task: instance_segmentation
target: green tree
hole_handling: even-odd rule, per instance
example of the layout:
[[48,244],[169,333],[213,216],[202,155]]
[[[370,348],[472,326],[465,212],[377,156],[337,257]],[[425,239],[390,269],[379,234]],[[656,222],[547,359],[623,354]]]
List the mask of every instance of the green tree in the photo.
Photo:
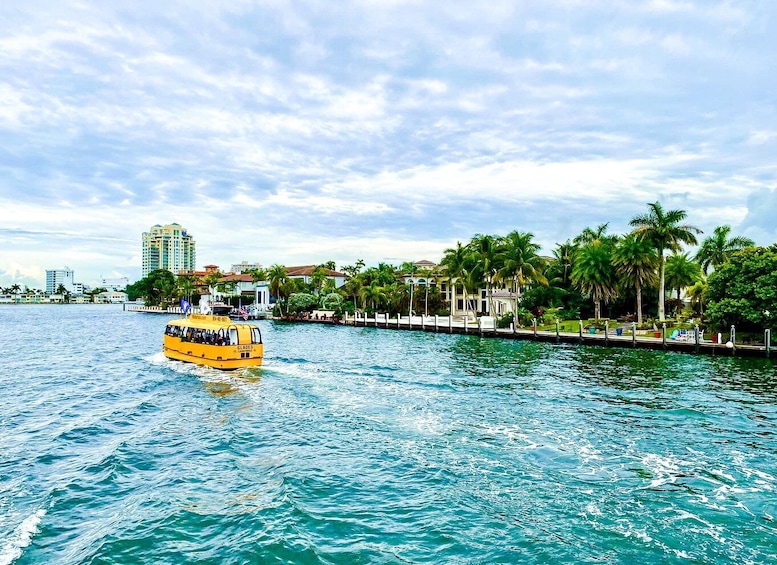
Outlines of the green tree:
[[729,237],[731,230],[730,225],[723,225],[715,228],[712,235],[703,240],[699,249],[696,254],[695,258],[701,266],[705,275],[707,274],[709,267],[716,269],[725,262],[732,253],[748,247],[756,246],[754,241],[746,237],[740,236]]
[[360,294],[363,301],[363,306],[364,310],[367,310],[368,304],[373,310],[377,310],[381,304],[385,299],[385,295],[384,288],[380,285],[378,280],[373,280],[368,286],[362,287]]
[[152,271],[134,285],[140,296],[145,297],[145,303],[149,306],[157,306],[168,305],[174,300],[176,292],[176,285],[175,276],[169,271],[165,269],[159,269]]
[[622,284],[634,287],[636,295],[636,303],[637,323],[641,325],[643,320],[642,305],[642,290],[645,286],[655,284],[657,278],[656,271],[658,264],[658,260],[655,250],[649,242],[630,233],[621,240],[614,249],[612,258],[618,278]]
[[343,297],[339,293],[335,292],[331,292],[326,294],[321,297],[320,304],[322,309],[327,310],[332,310],[337,311],[342,306],[343,302]]
[[479,272],[482,278],[481,283],[486,289],[486,295],[489,313],[493,313],[492,286],[499,268],[498,239],[492,235],[476,234],[469,243],[468,247],[478,259],[480,264]]
[[[269,291],[274,298],[280,303],[284,296],[286,289],[285,287],[289,280],[287,270],[285,266],[277,264],[273,264],[267,271],[267,277],[269,284]],[[283,310],[282,305],[278,304],[282,316],[283,314]]]
[[575,256],[575,263],[572,273],[572,280],[581,290],[584,294],[592,299],[594,304],[594,318],[601,319],[601,301],[609,302],[617,296],[617,282],[615,270],[612,259],[612,246],[605,241],[597,240],[580,247]]
[[732,324],[746,331],[761,331],[765,328],[774,328],[777,321],[777,244],[767,247],[750,247],[731,254],[727,261],[711,274],[708,279],[707,308],[707,315],[711,323],[720,330],[725,330]]
[[700,315],[704,315],[704,305],[705,297],[708,291],[708,286],[705,280],[697,280],[688,290],[688,295],[690,299],[690,304]]
[[680,250],[680,244],[697,245],[696,235],[702,231],[693,226],[681,223],[686,219],[687,213],[683,210],[669,210],[665,211],[659,202],[648,203],[649,212],[634,217],[630,222],[635,234],[651,243],[658,253],[659,261],[659,283],[658,316],[661,321],[665,320],[665,267],[664,252],[668,250],[676,252]]
[[545,261],[538,254],[540,246],[532,241],[533,233],[513,231],[500,241],[497,262],[499,266],[496,276],[497,280],[510,281],[512,290],[515,294],[515,303],[514,312],[518,312],[518,306],[523,287],[531,282],[546,286],[548,282],[543,272]]
[[311,283],[313,287],[314,291],[316,295],[320,294],[321,290],[325,285],[328,279],[326,267],[320,265],[315,267],[311,274]]
[[318,297],[309,293],[291,293],[288,299],[287,308],[287,313],[297,315],[306,312],[312,312],[318,304]]
[[180,297],[185,298],[188,302],[192,303],[192,297],[196,290],[197,286],[197,278],[193,275],[179,275],[176,280],[177,288]]
[[665,271],[667,288],[676,289],[677,293],[677,299],[680,300],[682,289],[689,287],[701,279],[701,269],[698,263],[690,259],[688,253],[682,254],[674,254],[666,259],[666,264]]
[[267,278],[267,271],[260,267],[248,269],[245,273],[250,274],[253,282],[255,284],[261,281],[265,281]]
[[456,247],[445,250],[443,259],[441,260],[440,265],[448,279],[448,282],[451,288],[450,299],[450,314],[455,316],[457,303],[457,286],[461,283],[465,266],[467,260],[468,250],[461,242],[457,242]]

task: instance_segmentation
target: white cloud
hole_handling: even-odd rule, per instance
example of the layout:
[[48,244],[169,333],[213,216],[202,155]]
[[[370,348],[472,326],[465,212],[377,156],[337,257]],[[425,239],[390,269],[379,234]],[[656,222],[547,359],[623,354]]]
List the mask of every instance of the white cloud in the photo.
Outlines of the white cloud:
[[139,270],[140,234],[152,224],[178,221],[196,234],[199,262],[225,263],[256,257],[267,263],[421,257],[438,258],[445,247],[476,232],[531,228],[546,245],[574,236],[578,227],[611,221],[615,230],[652,200],[689,210],[689,221],[710,230],[719,223],[738,224],[762,237],[776,237],[766,215],[777,180],[772,148],[777,130],[772,57],[777,42],[766,25],[777,15],[777,7],[765,4],[674,0],[613,4],[604,0],[550,1],[545,3],[473,2],[309,2],[151,3],[145,0],[122,7],[65,2],[21,5],[0,22],[0,237],[9,246],[0,258],[0,284],[14,277],[33,278],[67,259],[87,283],[102,273]]

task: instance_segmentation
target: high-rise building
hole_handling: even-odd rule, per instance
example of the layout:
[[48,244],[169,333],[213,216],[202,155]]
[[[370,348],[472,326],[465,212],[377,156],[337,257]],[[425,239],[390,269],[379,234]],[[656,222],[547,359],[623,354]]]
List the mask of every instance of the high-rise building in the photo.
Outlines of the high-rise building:
[[61,285],[64,287],[67,292],[74,293],[74,283],[73,279],[74,271],[65,265],[64,269],[52,270],[46,270],[46,294],[55,294]]
[[195,241],[185,228],[176,223],[162,226],[158,224],[151,227],[149,232],[144,232],[142,238],[143,242],[142,255],[142,277],[146,277],[151,272],[158,269],[166,269],[177,275],[179,271],[185,270],[194,271],[196,258],[195,249]]

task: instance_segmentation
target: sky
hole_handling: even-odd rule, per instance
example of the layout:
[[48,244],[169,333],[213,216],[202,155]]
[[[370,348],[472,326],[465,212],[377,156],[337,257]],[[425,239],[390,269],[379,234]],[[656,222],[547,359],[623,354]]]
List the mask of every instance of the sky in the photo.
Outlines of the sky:
[[70,267],[76,281],[95,286],[102,277],[140,279],[142,233],[155,224],[180,223],[197,240],[197,268],[214,263],[224,270],[241,261],[302,266],[334,260],[338,267],[363,259],[368,266],[424,259],[439,262],[445,250],[478,234],[504,235],[514,230],[532,232],[544,255],[585,228],[609,222],[609,233],[627,233],[632,217],[646,212],[649,201],[688,212],[687,222],[708,234],[725,223],[764,246],[777,242],[777,4],[771,0],[649,0],[329,1],[146,1],[127,2],[6,0],[0,6],[0,287],[16,284],[45,289],[45,270]]

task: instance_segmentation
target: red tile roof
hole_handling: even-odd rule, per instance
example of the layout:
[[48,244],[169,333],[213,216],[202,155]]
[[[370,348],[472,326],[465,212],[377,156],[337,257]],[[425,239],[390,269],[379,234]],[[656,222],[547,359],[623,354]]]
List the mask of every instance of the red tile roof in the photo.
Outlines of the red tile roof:
[[[294,277],[311,276],[313,272],[317,267],[316,265],[310,265],[306,266],[298,266],[286,267],[288,277]],[[346,277],[346,275],[342,273],[329,269],[324,269],[325,274],[329,277]]]

